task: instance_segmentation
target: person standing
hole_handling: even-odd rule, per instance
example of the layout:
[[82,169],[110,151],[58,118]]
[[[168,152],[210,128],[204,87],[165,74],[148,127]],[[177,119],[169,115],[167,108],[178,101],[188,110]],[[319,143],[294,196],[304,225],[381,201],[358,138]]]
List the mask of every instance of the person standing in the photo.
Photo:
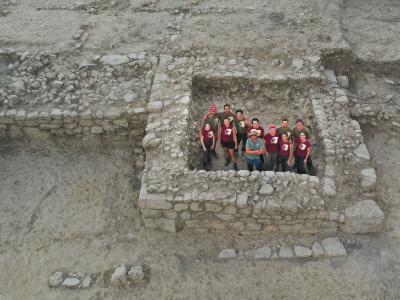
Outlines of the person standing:
[[234,125],[230,122],[228,118],[225,118],[220,126],[220,131],[219,133],[221,146],[223,147],[225,154],[226,159],[225,166],[229,165],[232,160],[234,164],[234,170],[237,171],[238,169],[236,161],[235,150],[236,148],[237,150],[237,140],[236,131]]
[[233,123],[236,117],[234,113],[231,111],[231,107],[230,104],[225,104],[223,108],[223,112],[218,113],[218,115],[220,123],[221,124],[223,123],[224,119],[228,119],[230,123]]
[[250,125],[250,121],[243,114],[243,110],[239,109],[236,112],[235,124],[237,132],[237,137],[238,149],[235,150],[237,155],[239,148],[240,142],[242,151],[241,153],[241,157],[244,161],[244,155],[246,147],[246,144],[248,136],[248,129]]
[[278,164],[279,142],[280,139],[278,134],[276,130],[276,126],[272,123],[269,127],[269,133],[264,136],[265,144],[265,150],[267,158],[266,159],[266,170],[269,171],[276,171]]
[[245,156],[247,161],[247,165],[248,169],[250,172],[254,170],[254,166],[258,171],[262,171],[262,162],[259,155],[263,155],[264,151],[265,151],[264,146],[263,140],[257,136],[257,132],[256,129],[252,129],[249,134],[249,138],[247,139],[246,144]]
[[[264,139],[264,128],[261,126],[258,118],[252,118],[250,126],[248,129],[248,133],[250,133],[251,130],[254,129],[256,130],[257,137]],[[263,165],[264,163],[264,154],[262,154],[260,155],[260,159],[261,161]]]
[[[217,111],[217,108],[215,104],[212,104],[210,107],[208,112],[202,117],[203,123],[203,125],[207,123],[209,123],[213,132],[214,132],[215,140],[219,139],[218,138],[218,134],[219,118]],[[216,158],[218,158],[216,151],[215,152],[216,143],[214,143],[214,145],[212,149],[211,150],[211,155],[215,157]]]
[[[298,119],[297,118],[295,127],[293,127],[292,132],[293,132],[292,136],[292,140],[294,141],[300,137],[298,136],[300,136],[302,132],[306,137],[311,146],[311,132],[304,124],[303,120],[302,119]],[[310,149],[310,154],[307,159],[307,167],[310,173],[310,174],[315,175],[315,169],[312,162],[311,156],[312,150],[312,145]]]
[[281,122],[281,126],[277,128],[277,131],[279,135],[283,135],[281,134],[286,133],[289,139],[292,133],[292,129],[289,127],[289,123],[287,118],[282,118]]
[[305,133],[300,133],[299,137],[295,140],[295,152],[294,150],[295,158],[295,166],[299,174],[305,174],[307,173],[305,167],[306,163],[307,165],[307,160],[310,155],[311,149],[311,145],[306,136]]
[[289,157],[291,156],[292,150],[292,144],[290,140],[289,139],[288,133],[283,132],[279,141],[279,157],[278,157],[280,168],[281,166],[281,171],[284,172],[288,171],[290,162],[289,161]]
[[206,122],[204,126],[200,129],[199,134],[200,141],[202,148],[203,152],[203,156],[202,160],[203,164],[203,168],[208,171],[211,167],[211,152],[214,147],[215,143],[215,135],[211,127],[210,123]]

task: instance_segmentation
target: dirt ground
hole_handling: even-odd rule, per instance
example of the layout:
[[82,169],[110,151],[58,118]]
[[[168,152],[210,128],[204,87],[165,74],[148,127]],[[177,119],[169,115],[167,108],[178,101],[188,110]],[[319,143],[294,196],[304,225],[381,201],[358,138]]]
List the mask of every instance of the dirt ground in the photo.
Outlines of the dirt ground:
[[[218,252],[225,247],[235,247],[242,251],[251,250],[266,243],[271,245],[284,243],[309,245],[319,236],[263,235],[245,236],[232,233],[194,232],[190,231],[173,234],[146,229],[140,226],[140,215],[135,206],[138,191],[137,178],[139,171],[134,168],[135,158],[128,142],[119,140],[113,143],[96,140],[57,139],[39,143],[0,141],[0,299],[296,299],[398,299],[400,294],[400,208],[398,179],[400,175],[400,139],[389,131],[364,128],[364,135],[378,174],[378,201],[385,211],[386,221],[385,232],[374,235],[340,236],[357,240],[362,247],[348,246],[349,256],[325,259],[255,261],[243,258],[222,263],[216,259]],[[155,0],[99,1],[23,0],[2,0],[0,4],[0,48],[11,47],[24,51],[43,50],[73,52],[79,56],[91,56],[95,53],[126,53],[142,51],[173,54],[184,49],[205,49],[213,55],[244,52],[263,57],[310,54],[323,49],[347,48],[366,61],[394,61],[400,59],[400,5],[397,0],[275,0],[271,1],[253,0]],[[151,275],[148,284],[127,290],[98,285],[90,289],[77,291],[50,289],[47,284],[48,274],[59,269],[71,272],[103,272],[118,264],[139,261],[150,265]]]

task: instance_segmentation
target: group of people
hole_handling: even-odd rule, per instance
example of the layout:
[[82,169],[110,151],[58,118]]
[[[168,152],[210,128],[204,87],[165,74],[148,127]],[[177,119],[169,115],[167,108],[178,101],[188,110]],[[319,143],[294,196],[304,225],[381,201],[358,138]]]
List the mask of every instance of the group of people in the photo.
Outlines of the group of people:
[[241,145],[241,152],[240,157],[247,162],[248,171],[258,170],[279,171],[295,171],[301,174],[307,174],[314,175],[314,169],[311,158],[312,146],[310,140],[310,131],[304,124],[303,119],[297,119],[294,127],[290,128],[288,119],[284,118],[281,121],[281,125],[277,128],[275,124],[269,124],[267,134],[261,125],[259,119],[255,118],[250,119],[244,116],[243,110],[238,109],[233,113],[229,104],[225,104],[222,112],[217,112],[217,108],[214,103],[203,117],[203,124],[199,132],[200,141],[203,152],[203,167],[207,170],[211,168],[212,157],[219,158],[215,150],[218,140],[224,150],[225,158],[225,167],[232,163],[234,170],[238,171],[237,161],[239,154],[239,148]]

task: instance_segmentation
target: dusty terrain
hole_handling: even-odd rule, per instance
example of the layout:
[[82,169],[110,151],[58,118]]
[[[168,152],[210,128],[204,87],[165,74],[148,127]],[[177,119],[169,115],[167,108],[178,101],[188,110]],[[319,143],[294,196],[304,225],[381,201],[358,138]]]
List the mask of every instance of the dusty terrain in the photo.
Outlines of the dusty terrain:
[[[327,299],[398,299],[400,294],[400,241],[399,136],[383,123],[375,127],[363,126],[363,134],[378,174],[378,200],[386,215],[385,231],[377,235],[341,236],[343,241],[351,239],[346,245],[349,255],[340,258],[324,259],[255,261],[246,259],[223,262],[215,259],[222,248],[233,247],[242,250],[251,250],[268,242],[310,245],[316,236],[266,235],[242,235],[230,233],[196,232],[165,233],[140,227],[140,213],[136,208],[140,171],[134,168],[135,156],[127,140],[109,141],[59,138],[43,142],[0,140],[0,299]],[[0,2],[0,48],[10,47],[25,51],[58,51],[81,58],[95,54],[139,52],[178,54],[188,51],[201,51],[215,56],[232,53],[268,58],[313,54],[325,49],[346,49],[366,62],[397,63],[400,57],[400,5],[397,0],[339,1],[318,0],[284,1],[229,1],[185,0],[148,1],[144,0],[114,1],[5,0]],[[99,284],[92,288],[79,291],[52,289],[47,286],[48,275],[55,270],[98,273],[107,270],[118,264],[131,261],[140,261],[151,266],[151,276],[148,284],[125,290]],[[367,84],[379,94],[387,88],[370,74],[347,74],[352,79],[349,90],[355,93]],[[392,88],[393,107],[398,107],[399,91]],[[383,105],[377,97],[366,97],[373,107]],[[369,78],[364,83],[358,78]]]

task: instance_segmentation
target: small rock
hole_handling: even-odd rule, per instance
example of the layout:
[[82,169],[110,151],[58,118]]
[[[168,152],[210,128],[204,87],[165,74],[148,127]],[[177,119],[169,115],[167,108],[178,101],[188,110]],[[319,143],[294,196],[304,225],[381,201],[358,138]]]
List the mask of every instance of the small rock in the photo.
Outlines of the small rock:
[[131,267],[128,272],[128,280],[132,282],[133,283],[140,283],[145,281],[145,273],[142,266],[141,265],[137,265],[132,267]]
[[365,144],[363,143],[362,143],[353,151],[356,156],[361,159],[370,160],[370,157],[369,152]]
[[126,103],[130,103],[134,101],[136,97],[136,94],[132,93],[128,94],[126,94],[123,98]]
[[123,55],[119,55],[111,54],[109,55],[104,56],[99,60],[102,62],[106,64],[108,64],[112,66],[116,66],[122,64],[130,62],[128,56]]
[[263,184],[259,191],[259,194],[262,195],[269,195],[273,193],[274,191],[274,187],[273,189],[272,185],[268,184]]
[[308,248],[303,246],[295,245],[294,248],[294,252],[295,256],[300,258],[304,258],[312,256],[312,250],[311,250]]
[[224,249],[218,254],[218,258],[221,259],[227,259],[236,258],[237,256],[237,250],[235,249]]
[[338,76],[336,77],[338,85],[342,87],[347,89],[349,86],[349,81],[347,76],[341,75],[343,76]]
[[279,257],[282,258],[293,258],[294,256],[293,250],[292,247],[286,246],[282,246],[281,248],[280,246],[279,253]]
[[271,256],[271,248],[268,246],[264,246],[255,250],[254,259],[261,259],[259,260],[265,259],[269,259]]
[[378,232],[382,230],[383,223],[384,219],[384,213],[376,203],[375,201],[371,200],[363,200],[356,204],[345,209],[345,223],[343,227],[343,230],[348,233],[359,233]]
[[90,276],[86,276],[83,280],[81,284],[81,288],[86,288],[90,287],[92,280]]
[[325,252],[322,246],[319,242],[314,242],[312,246],[312,250],[314,258],[315,257],[321,257],[325,255]]
[[53,273],[49,276],[48,283],[50,287],[57,287],[61,285],[63,283],[64,279],[64,273],[60,271],[58,271]]
[[63,281],[62,286],[64,287],[73,289],[71,288],[78,288],[80,283],[80,280],[77,278],[67,278]]
[[337,80],[335,75],[333,71],[331,70],[325,70],[325,74],[326,78],[328,84],[337,84]]
[[322,245],[324,249],[327,256],[340,256],[347,255],[346,249],[344,247],[339,238],[335,237],[329,237],[323,240],[322,241]]
[[246,177],[250,176],[250,172],[247,170],[240,170],[236,173],[241,177]]
[[373,190],[374,186],[375,188],[377,177],[375,171],[373,168],[368,168],[370,169],[365,169],[361,170],[361,187],[362,187],[364,191],[368,191]]
[[111,279],[110,281],[112,285],[120,287],[126,285],[128,281],[127,276],[127,270],[126,266],[120,266],[116,268],[111,277]]

